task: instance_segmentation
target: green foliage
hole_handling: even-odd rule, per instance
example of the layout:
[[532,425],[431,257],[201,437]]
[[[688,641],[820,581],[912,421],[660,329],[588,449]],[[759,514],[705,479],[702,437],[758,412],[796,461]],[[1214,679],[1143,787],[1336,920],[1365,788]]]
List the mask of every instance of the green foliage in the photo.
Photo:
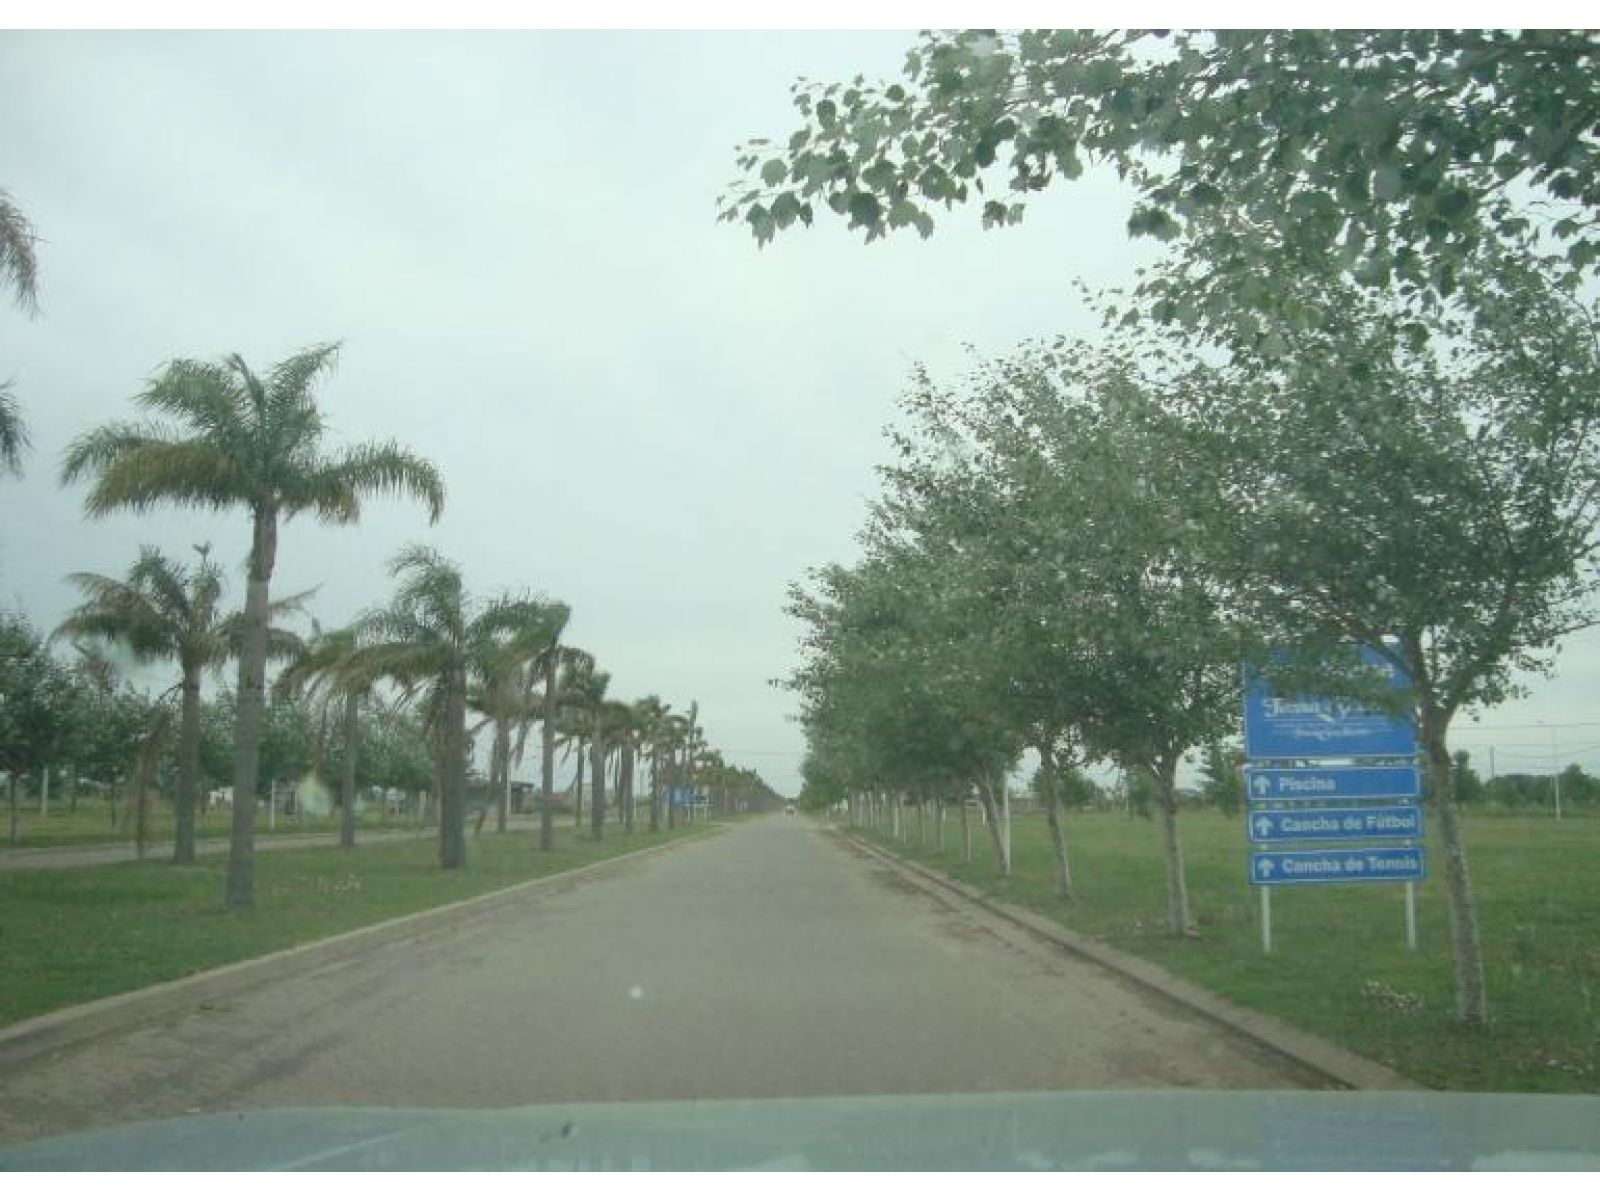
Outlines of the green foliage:
[[1205,747],[1201,768],[1202,788],[1201,792],[1204,803],[1221,811],[1224,815],[1233,816],[1240,812],[1245,802],[1244,784],[1240,773],[1244,762],[1243,753],[1234,747],[1228,747],[1213,741]]
[[63,762],[69,748],[76,713],[73,681],[69,671],[50,654],[48,646],[24,615],[0,610],[0,767],[13,776],[27,775]]
[[[802,126],[778,147],[756,138],[737,155],[745,179],[731,184],[719,206],[722,219],[746,223],[760,243],[824,207],[873,240],[907,227],[929,236],[938,210],[977,203],[985,228],[1020,222],[1028,195],[1081,175],[1086,162],[1105,163],[1138,190],[1129,233],[1180,242],[1195,270],[1179,293],[1151,291],[1164,318],[1216,328],[1276,302],[1263,263],[1337,261],[1357,280],[1435,301],[1453,294],[1457,272],[1487,241],[1527,239],[1536,214],[1572,273],[1592,276],[1600,250],[1600,43],[1593,31],[1501,30],[995,31],[926,32],[907,56],[899,83],[801,83],[792,92]],[[1534,210],[1514,202],[1519,191],[1539,198]]]

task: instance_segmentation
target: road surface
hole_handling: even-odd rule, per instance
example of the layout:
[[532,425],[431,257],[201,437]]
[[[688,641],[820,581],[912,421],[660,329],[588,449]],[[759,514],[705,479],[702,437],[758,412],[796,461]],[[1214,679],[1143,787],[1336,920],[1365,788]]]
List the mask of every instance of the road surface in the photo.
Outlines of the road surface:
[[1028,936],[977,910],[932,897],[803,818],[775,815],[548,890],[463,927],[402,943],[17,1066],[0,1079],[0,1140],[190,1113],[282,1106],[340,1105],[494,1107],[549,1102],[1170,1087],[1264,1088],[1321,1086],[1316,1078],[1255,1044]]

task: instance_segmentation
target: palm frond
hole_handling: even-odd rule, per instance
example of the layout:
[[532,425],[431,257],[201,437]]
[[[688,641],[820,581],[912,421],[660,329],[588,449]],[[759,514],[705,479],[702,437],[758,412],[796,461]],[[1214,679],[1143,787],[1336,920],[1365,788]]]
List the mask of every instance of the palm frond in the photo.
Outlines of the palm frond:
[[307,398],[312,384],[321,375],[335,370],[342,343],[332,342],[310,346],[275,365],[267,374],[266,389],[275,406]]
[[285,512],[291,515],[307,510],[329,523],[349,523],[359,519],[362,496],[374,495],[414,496],[428,506],[430,524],[440,519],[445,499],[445,488],[439,470],[429,461],[392,442],[360,444],[325,461],[284,490]]
[[8,192],[0,188],[0,285],[9,284],[18,305],[31,315],[37,308],[37,260],[34,248],[39,238],[30,220],[14,202]]
[[239,381],[226,363],[212,363],[190,359],[172,360],[134,401],[142,406],[178,419],[219,446],[230,446],[242,449],[249,436],[249,401]]
[[[168,559],[156,547],[145,545],[140,547],[140,555],[129,572],[127,583],[130,588],[151,596],[154,605],[179,623],[193,617],[190,589],[201,580],[197,577],[192,579],[182,566]],[[204,596],[194,596],[195,600],[203,600]],[[198,610],[201,606],[197,603],[193,609]]]
[[[100,516],[121,509],[143,512],[161,503],[220,510],[251,503],[255,498],[252,482],[239,464],[202,440],[150,441],[128,446],[105,458],[83,506],[90,516]],[[69,468],[63,474],[71,478],[83,471],[76,465],[101,452],[97,446],[80,454],[69,448]]]
[[71,442],[63,456],[60,481],[64,485],[74,483],[84,476],[100,471],[128,452],[153,444],[167,444],[182,440],[183,434],[174,427],[151,422],[107,422]]
[[269,407],[269,398],[266,386],[237,352],[225,356],[223,361],[226,368],[235,374],[253,413],[253,424],[258,430],[265,425]]
[[76,573],[67,577],[84,595],[84,602],[66,616],[53,633],[51,638],[84,639],[124,645],[139,661],[148,661],[176,655],[179,641],[176,623],[153,602],[152,597],[133,583],[93,573]]
[[20,405],[10,390],[10,381],[0,385],[0,470],[8,470],[17,475],[22,474],[22,457],[31,444],[28,427],[22,416]]

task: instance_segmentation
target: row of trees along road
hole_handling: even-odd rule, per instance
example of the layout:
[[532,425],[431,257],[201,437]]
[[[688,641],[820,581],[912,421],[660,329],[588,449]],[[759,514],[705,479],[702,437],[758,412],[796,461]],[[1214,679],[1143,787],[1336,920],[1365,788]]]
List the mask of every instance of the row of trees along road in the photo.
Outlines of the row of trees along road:
[[[333,366],[338,347],[329,343],[300,352],[260,376],[235,354],[219,362],[174,360],[135,399],[149,419],[106,424],[76,439],[63,457],[62,482],[89,484],[85,507],[91,517],[168,505],[247,512],[252,529],[244,608],[226,611],[224,575],[201,546],[192,568],[146,546],[123,579],[85,572],[72,577],[84,598],[53,635],[77,646],[86,664],[106,662],[98,649],[113,644],[142,662],[174,662],[180,677],[170,693],[145,702],[133,747],[141,813],[171,727],[177,726],[174,862],[193,862],[196,807],[206,749],[202,678],[234,660],[238,685],[226,699],[231,714],[232,822],[225,901],[236,909],[253,904],[255,827],[266,716],[305,703],[338,704],[343,845],[354,845],[363,705],[386,699],[389,719],[376,724],[389,741],[409,710],[428,745],[440,822],[440,864],[449,869],[464,866],[470,710],[492,729],[490,783],[504,831],[512,765],[521,760],[531,726],[541,724],[542,849],[553,848],[554,755],[564,741],[588,748],[593,779],[592,834],[604,836],[606,771],[618,769],[625,826],[632,829],[635,755],[644,752],[652,764],[651,828],[657,827],[667,784],[710,791],[728,809],[777,798],[754,773],[731,767],[705,742],[702,727],[651,696],[635,705],[608,700],[592,654],[564,643],[568,606],[525,591],[483,599],[469,594],[458,566],[428,546],[409,546],[393,559],[394,596],[341,629],[295,633],[290,619],[304,617],[309,594],[271,598],[281,525],[299,515],[341,525],[359,520],[363,497],[387,493],[414,496],[436,520],[444,503],[444,484],[432,464],[394,443],[374,443],[331,451],[323,445],[324,422],[313,387]],[[15,644],[0,697],[0,757],[9,777],[14,841],[17,785],[22,775],[84,760],[83,726],[67,718],[72,674],[20,617],[7,617],[6,637]],[[271,659],[283,661],[270,709],[266,675]],[[130,702],[113,688],[109,694],[124,711]],[[396,763],[391,779],[412,775]]]
[[[895,84],[801,83],[793,94],[803,124],[784,142],[751,141],[721,211],[764,241],[831,211],[872,240],[907,227],[931,235],[935,211],[980,202],[986,226],[1023,220],[1025,195],[1109,164],[1139,193],[1128,231],[1169,243],[1164,258],[1127,293],[1086,296],[1103,319],[1100,336],[1031,345],[948,388],[916,375],[856,566],[821,568],[790,602],[803,627],[804,664],[793,674],[810,743],[805,776],[814,794],[912,795],[976,787],[986,799],[1024,746],[1038,754],[1062,898],[1093,882],[1073,878],[1052,780],[1063,765],[1110,759],[1154,790],[1161,810],[1171,932],[1191,934],[1173,778],[1181,759],[1235,729],[1240,663],[1253,662],[1284,688],[1311,687],[1411,711],[1419,730],[1447,891],[1459,1018],[1476,1026],[1488,1020],[1482,951],[1448,737],[1456,715],[1512,696],[1516,672],[1547,669],[1562,636],[1594,623],[1594,550],[1600,488],[1600,327],[1590,291],[1600,250],[1600,39],[1588,32],[1433,31],[1214,33],[953,32],[922,35]],[[1380,693],[1355,665],[1356,644],[1372,646],[1411,679],[1400,698]]]

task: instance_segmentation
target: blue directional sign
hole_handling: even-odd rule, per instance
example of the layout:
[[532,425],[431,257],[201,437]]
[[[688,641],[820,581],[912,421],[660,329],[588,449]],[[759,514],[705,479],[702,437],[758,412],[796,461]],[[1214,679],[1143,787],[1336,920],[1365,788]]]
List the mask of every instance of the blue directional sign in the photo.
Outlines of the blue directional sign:
[[[1408,717],[1397,718],[1379,710],[1349,701],[1322,696],[1306,695],[1286,697],[1273,694],[1266,680],[1253,672],[1246,680],[1244,714],[1246,758],[1271,760],[1361,757],[1404,757],[1416,754],[1416,735],[1413,721]],[[1404,675],[1369,647],[1362,648],[1362,659],[1369,665],[1386,673],[1394,689],[1406,686]]]
[[1250,803],[1275,805],[1287,802],[1314,802],[1348,800],[1412,799],[1420,795],[1420,772],[1414,767],[1335,766],[1302,768],[1268,768],[1251,766],[1246,768],[1246,791]]
[[1419,839],[1422,835],[1422,816],[1420,808],[1414,805],[1390,805],[1352,808],[1331,808],[1264,809],[1252,811],[1246,821],[1249,840],[1255,843],[1352,841],[1382,839]]
[[1250,880],[1256,886],[1295,886],[1325,884],[1406,882],[1422,880],[1426,875],[1425,854],[1421,847],[1366,848],[1253,852],[1250,856]]

